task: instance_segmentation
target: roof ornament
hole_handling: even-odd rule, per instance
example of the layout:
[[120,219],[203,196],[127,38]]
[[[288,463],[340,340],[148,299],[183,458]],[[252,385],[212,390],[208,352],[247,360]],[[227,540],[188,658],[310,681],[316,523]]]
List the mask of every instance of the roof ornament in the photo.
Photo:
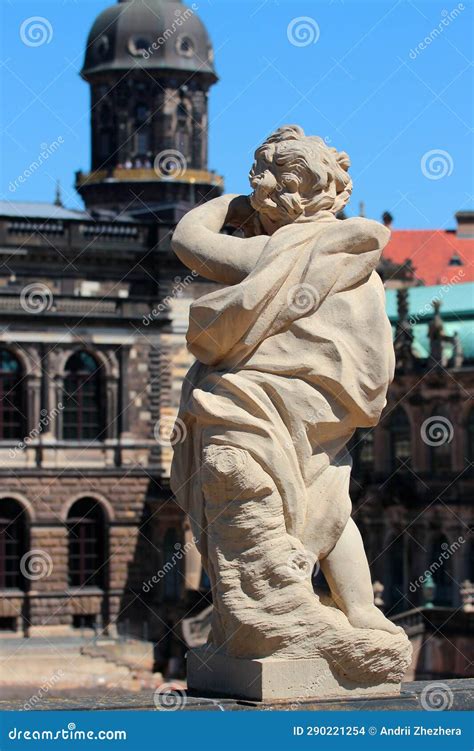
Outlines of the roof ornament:
[[391,229],[394,219],[393,215],[388,211],[385,211],[382,215],[382,221],[384,225],[385,226],[389,229]]
[[56,182],[56,186],[55,195],[54,205],[61,207],[65,207],[62,200],[61,191],[60,181],[59,178]]
[[415,362],[415,356],[412,345],[413,345],[414,337],[409,315],[409,304],[408,300],[409,292],[408,288],[404,287],[397,290],[397,302],[398,320],[396,325],[396,329],[394,343],[397,370],[403,372],[410,372],[414,370]]
[[[428,332],[428,336],[430,343],[430,359],[432,364],[438,367],[461,367],[464,358],[461,343],[457,332],[452,336],[447,334],[444,327],[444,323],[440,313],[441,301],[435,298],[432,303],[434,311],[434,318],[429,322]],[[448,354],[446,345],[452,345],[450,355]]]

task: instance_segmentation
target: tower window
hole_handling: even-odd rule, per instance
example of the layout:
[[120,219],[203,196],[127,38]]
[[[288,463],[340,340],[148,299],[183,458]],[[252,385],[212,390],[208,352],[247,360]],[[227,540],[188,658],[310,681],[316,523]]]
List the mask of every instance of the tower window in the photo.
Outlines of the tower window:
[[0,349],[0,440],[19,440],[23,438],[25,433],[25,422],[23,408],[23,397],[24,391],[22,381],[23,373],[19,362],[15,356],[6,349]]
[[177,124],[179,128],[187,127],[188,119],[188,112],[184,104],[180,103],[177,109]]
[[144,57],[148,50],[150,46],[150,41],[143,37],[133,37],[129,40],[128,47],[130,53],[135,56]]
[[136,140],[135,138],[136,146],[136,153],[140,155],[146,155],[150,148],[149,128],[143,126],[136,134]]
[[112,143],[111,134],[110,130],[104,130],[99,132],[98,145],[99,157],[102,159],[106,159],[110,154],[112,150],[111,143]]
[[176,47],[177,53],[186,57],[191,57],[194,53],[194,43],[192,39],[188,36],[180,36],[177,40]]
[[137,124],[144,123],[148,119],[149,115],[149,108],[143,104],[139,104],[136,108],[135,118]]
[[86,352],[80,351],[70,357],[66,365],[66,374],[64,382],[63,436],[67,440],[102,440],[104,428],[103,422],[102,395],[103,389],[101,368],[92,356]]
[[100,58],[105,59],[109,50],[110,45],[109,44],[109,40],[107,36],[103,35],[97,40],[96,45],[97,53]]

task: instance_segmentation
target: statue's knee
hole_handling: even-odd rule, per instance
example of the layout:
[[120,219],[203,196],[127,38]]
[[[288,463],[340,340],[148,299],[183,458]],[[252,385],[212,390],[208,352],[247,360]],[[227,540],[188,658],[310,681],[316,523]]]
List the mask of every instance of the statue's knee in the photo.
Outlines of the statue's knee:
[[271,481],[269,477],[256,461],[245,450],[231,446],[224,446],[212,444],[205,448],[203,452],[202,477],[203,491],[206,499],[219,501],[226,500],[234,500],[250,498],[268,494],[271,490]]

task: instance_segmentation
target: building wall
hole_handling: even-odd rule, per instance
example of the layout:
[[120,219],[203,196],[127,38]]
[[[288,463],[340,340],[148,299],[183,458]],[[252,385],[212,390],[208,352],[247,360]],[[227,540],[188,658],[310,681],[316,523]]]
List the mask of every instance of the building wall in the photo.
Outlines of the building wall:
[[[438,569],[445,572],[444,588],[451,607],[461,606],[460,584],[465,580],[473,578],[472,503],[474,488],[472,432],[469,428],[469,419],[473,420],[472,399],[474,391],[474,371],[467,365],[458,369],[435,369],[424,374],[398,374],[390,388],[388,402],[380,423],[374,430],[374,460],[371,468],[362,468],[358,460],[357,433],[355,439],[352,495],[354,502],[354,517],[362,532],[373,578],[385,585],[383,597],[388,615],[423,604],[425,573],[430,570],[436,580]],[[397,407],[401,407],[408,418],[410,429],[410,462],[397,466],[390,423]],[[434,601],[443,593],[435,592]]]

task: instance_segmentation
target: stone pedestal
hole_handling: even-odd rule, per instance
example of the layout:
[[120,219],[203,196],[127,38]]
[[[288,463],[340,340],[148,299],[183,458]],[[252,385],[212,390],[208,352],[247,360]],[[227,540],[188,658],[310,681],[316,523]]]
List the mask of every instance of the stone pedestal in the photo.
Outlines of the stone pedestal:
[[290,699],[321,699],[331,697],[335,698],[397,696],[400,692],[400,683],[387,683],[375,685],[361,684],[335,675],[324,658],[314,658],[299,660],[268,658],[251,660],[230,657],[203,647],[190,650],[187,656],[187,678],[189,690],[202,696],[211,695],[259,701]]

